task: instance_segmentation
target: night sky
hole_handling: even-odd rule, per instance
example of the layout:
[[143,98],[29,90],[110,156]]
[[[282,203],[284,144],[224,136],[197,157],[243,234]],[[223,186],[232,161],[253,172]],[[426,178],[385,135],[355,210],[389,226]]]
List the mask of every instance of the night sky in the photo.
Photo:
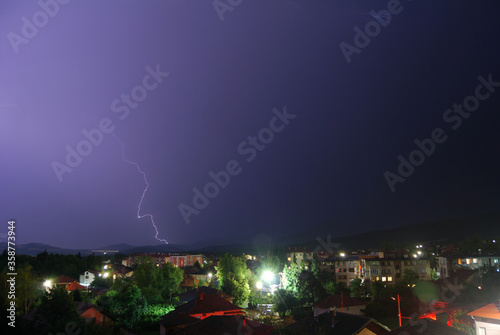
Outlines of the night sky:
[[[139,215],[153,214],[159,237],[173,244],[218,243],[241,243],[265,236],[275,240],[294,233],[313,238],[328,233],[339,236],[407,224],[491,212],[499,209],[500,89],[500,3],[496,1],[418,1],[236,0],[66,1],[45,0],[0,2],[0,201],[1,237],[4,242],[8,219],[17,219],[17,243],[40,242],[68,248],[94,248],[122,242],[134,245],[160,245],[149,216],[137,218],[138,205],[146,184],[134,161],[146,175],[149,184]],[[405,162],[398,173],[399,156],[418,165],[412,171]],[[422,141],[428,154],[420,153],[415,140]],[[198,196],[193,203],[196,192],[206,190],[210,197]],[[218,174],[220,186],[214,184],[210,172]]]

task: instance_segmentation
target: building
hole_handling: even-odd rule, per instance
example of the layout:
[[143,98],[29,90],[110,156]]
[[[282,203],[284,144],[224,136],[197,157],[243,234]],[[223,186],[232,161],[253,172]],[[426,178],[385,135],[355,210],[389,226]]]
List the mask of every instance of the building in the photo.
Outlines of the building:
[[207,294],[203,292],[199,292],[198,296],[194,299],[187,302],[179,306],[173,311],[163,316],[160,322],[160,335],[173,334],[178,330],[195,323],[210,317],[233,316],[241,316],[245,315],[245,311],[241,308],[233,304],[216,294]]
[[202,267],[204,259],[204,255],[198,254],[193,255],[187,254],[182,254],[174,253],[170,254],[162,253],[133,253],[126,258],[122,260],[122,265],[129,267],[133,267],[138,264],[140,264],[145,257],[150,257],[157,266],[161,266],[166,263],[171,263],[177,267],[189,267],[193,266],[198,262]]
[[351,281],[356,278],[361,278],[361,259],[357,256],[348,256],[350,257],[338,258],[335,261],[335,266],[336,282],[343,282],[347,286],[349,286]]
[[371,318],[367,317],[333,311],[332,311],[318,315],[315,317],[307,317],[289,325],[284,328],[286,334],[318,334],[347,335],[383,335],[390,331],[390,329]]
[[381,281],[389,283],[387,284],[392,284],[400,280],[403,275],[405,270],[408,269],[412,270],[419,274],[420,280],[431,280],[431,275],[430,260],[425,258],[407,259],[400,259],[382,258],[380,259],[363,259],[364,266],[362,268],[363,272],[362,275],[362,279],[373,281]]
[[172,334],[240,334],[265,335],[271,334],[274,327],[248,319],[244,316],[236,315],[238,316],[212,316],[202,320],[195,319],[188,325],[176,331],[172,332]]
[[[429,319],[421,319],[417,321],[395,329],[387,333],[387,335],[462,335],[466,334],[454,328],[448,326],[444,323],[436,321]],[[476,334],[479,335],[479,333]]]
[[313,260],[314,252],[307,249],[308,248],[302,247],[289,247],[286,255],[288,263],[289,263],[293,262],[294,258],[295,258],[297,266],[300,267],[303,261],[308,262],[312,260]]
[[315,317],[321,314],[336,310],[340,312],[344,312],[349,314],[360,315],[364,315],[363,311],[366,307],[366,303],[360,300],[351,297],[346,295],[332,295],[327,297],[322,300],[317,302],[313,305],[314,315]]
[[99,272],[97,271],[92,270],[88,270],[79,276],[79,282],[81,285],[88,286],[94,281],[95,277],[99,275]]
[[467,314],[474,319],[475,323],[476,335],[500,335],[500,303],[492,303]]
[[127,267],[133,267],[138,264],[141,264],[142,260],[146,257],[148,257],[152,258],[153,262],[159,266],[169,262],[169,255],[164,253],[134,253],[132,254],[131,254],[126,258],[122,260],[122,265],[126,266]]
[[97,306],[91,303],[80,302],[76,304],[76,309],[79,316],[87,320],[87,322],[93,322],[99,325],[112,328],[115,323],[115,319],[109,314]]
[[451,274],[458,270],[463,269],[475,270],[480,269],[486,267],[493,267],[500,268],[500,256],[491,255],[475,256],[441,256],[436,257],[437,265],[437,274],[442,278],[447,278],[451,276]]

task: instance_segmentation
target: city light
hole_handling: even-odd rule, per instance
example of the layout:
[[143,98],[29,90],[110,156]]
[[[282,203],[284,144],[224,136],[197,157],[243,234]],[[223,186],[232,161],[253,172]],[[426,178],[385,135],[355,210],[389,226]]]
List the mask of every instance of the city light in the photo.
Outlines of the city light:
[[103,274],[103,278],[107,278],[109,276],[109,272],[108,274],[107,272]]
[[43,284],[43,286],[47,288],[51,287],[51,283],[52,284],[50,280],[46,280]]
[[268,283],[271,281],[272,281],[273,277],[274,277],[273,273],[269,271],[265,271],[262,276],[262,279]]
[[260,289],[258,290],[262,289],[262,284],[259,280],[256,284],[257,289]]
[[346,255],[346,254],[342,252],[343,253],[340,253],[341,258],[342,257],[345,257]]

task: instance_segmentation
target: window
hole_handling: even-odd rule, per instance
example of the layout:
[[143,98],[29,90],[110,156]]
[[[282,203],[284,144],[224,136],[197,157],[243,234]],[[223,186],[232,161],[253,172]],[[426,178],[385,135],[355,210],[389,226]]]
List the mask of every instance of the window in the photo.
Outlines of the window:
[[354,268],[349,268],[349,272],[354,272]]
[[479,335],[487,335],[486,330],[487,329],[483,327],[479,327]]
[[458,259],[458,264],[461,265],[462,264],[462,260],[460,259]]
[[473,259],[473,263],[475,264],[478,263],[478,259]]
[[499,260],[498,259],[494,259],[494,263],[497,264],[499,263]]
[[388,277],[388,281],[391,282],[393,281],[393,277]]
[[466,264],[470,265],[471,263],[471,259],[466,259]]
[[384,282],[388,280],[387,279],[386,277],[382,277],[382,281]]

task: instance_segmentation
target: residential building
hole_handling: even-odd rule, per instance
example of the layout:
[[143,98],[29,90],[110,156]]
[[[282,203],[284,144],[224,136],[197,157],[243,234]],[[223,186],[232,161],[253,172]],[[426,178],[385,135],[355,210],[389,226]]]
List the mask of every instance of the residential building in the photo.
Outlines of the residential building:
[[315,317],[321,314],[336,310],[340,312],[344,312],[349,314],[360,315],[364,315],[363,311],[366,307],[366,302],[353,298],[347,295],[331,295],[317,302],[313,305],[314,315]]
[[171,333],[177,335],[192,334],[241,334],[264,335],[269,335],[273,329],[273,327],[259,322],[247,319],[245,316],[237,315],[231,316],[212,316],[202,320],[196,319],[188,325],[177,330]]
[[297,265],[297,266],[301,266],[302,262],[308,262],[312,260],[314,255],[314,252],[309,250],[305,247],[289,247],[286,255],[288,263],[291,263],[295,257]]
[[81,285],[88,286],[94,281],[95,277],[99,275],[99,271],[89,270],[88,270],[79,276],[79,282]]
[[99,325],[112,328],[115,323],[115,319],[109,314],[99,307],[91,303],[81,302],[76,303],[76,309],[79,316],[85,319],[95,323]]
[[287,334],[347,334],[352,335],[356,334],[369,335],[382,335],[387,333],[390,329],[371,318],[362,316],[334,311],[330,311],[319,315],[315,317],[308,317],[297,321],[289,325],[284,328]]
[[169,255],[164,253],[135,253],[131,254],[126,258],[122,260],[122,265],[126,266],[127,267],[133,267],[136,265],[141,263],[144,258],[144,257],[148,257],[152,258],[154,263],[160,266],[168,262],[169,262]]
[[200,292],[197,298],[189,301],[179,306],[174,310],[162,317],[160,324],[160,334],[164,335],[173,333],[174,331],[210,317],[245,315],[245,311],[241,308],[229,302],[225,299],[216,294],[207,294],[203,292]]
[[406,269],[410,269],[418,273],[421,280],[430,280],[431,278],[430,260],[425,258],[409,259],[400,259],[383,258],[379,259],[363,259],[364,264],[363,269],[362,278],[366,280],[387,282],[388,284],[392,284],[401,279]]
[[476,335],[500,335],[500,303],[492,303],[467,314],[475,320]]
[[335,261],[335,273],[337,282],[343,282],[347,286],[349,286],[351,281],[356,278],[361,278],[361,262],[359,256],[349,256],[342,258],[337,258]]
[[385,334],[388,335],[463,335],[466,334],[456,329],[449,326],[445,323],[440,322],[429,319],[421,319],[414,322],[412,322],[404,326],[395,329]]

